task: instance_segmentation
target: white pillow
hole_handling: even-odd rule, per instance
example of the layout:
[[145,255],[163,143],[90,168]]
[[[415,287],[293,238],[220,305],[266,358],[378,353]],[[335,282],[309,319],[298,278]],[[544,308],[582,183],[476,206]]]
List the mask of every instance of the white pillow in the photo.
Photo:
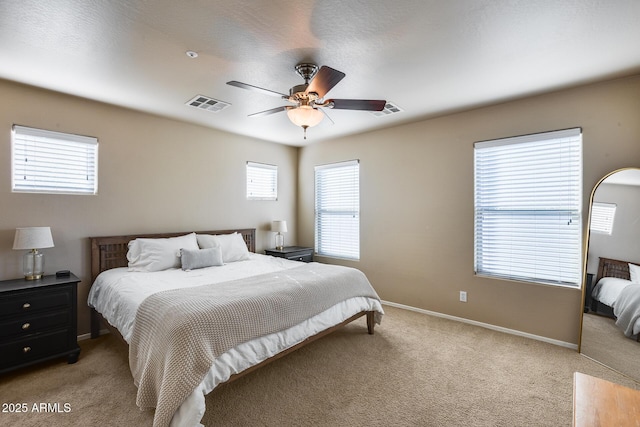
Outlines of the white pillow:
[[216,237],[217,236],[211,235],[203,234],[199,234],[195,237],[197,237],[197,242],[200,249],[206,249],[211,248],[220,247],[220,243]]
[[232,234],[218,235],[215,236],[219,242],[222,253],[222,256],[224,263],[234,262],[249,259],[249,252],[246,244],[241,234],[237,233]]
[[237,233],[218,235],[205,235],[197,234],[197,240],[200,248],[203,249],[217,247],[221,247],[222,256],[224,263],[233,262],[250,259],[248,248],[241,234]]
[[640,284],[640,266],[635,264],[629,263],[630,281],[636,284]]
[[180,254],[182,248],[193,250],[199,249],[195,233],[191,233],[186,235],[172,238],[139,238],[132,241],[128,244],[129,249],[127,255],[129,271],[141,271],[145,272],[160,271],[170,268],[177,268],[181,267]]
[[181,251],[181,258],[182,268],[184,271],[215,266],[222,266],[223,264],[221,249],[218,247],[193,250],[182,248]]

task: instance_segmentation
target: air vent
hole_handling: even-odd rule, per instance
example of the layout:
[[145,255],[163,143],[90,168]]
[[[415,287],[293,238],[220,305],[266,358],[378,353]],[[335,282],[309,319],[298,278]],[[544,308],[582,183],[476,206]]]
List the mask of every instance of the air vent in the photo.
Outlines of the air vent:
[[396,105],[391,103],[392,102],[387,102],[385,105],[384,109],[381,111],[370,111],[370,113],[377,117],[387,116],[388,115],[398,113],[404,110],[401,109],[401,108]]
[[185,104],[199,109],[208,111],[213,112],[218,112],[231,105],[231,104],[223,101],[217,100],[213,98],[201,95],[197,95],[192,99]]

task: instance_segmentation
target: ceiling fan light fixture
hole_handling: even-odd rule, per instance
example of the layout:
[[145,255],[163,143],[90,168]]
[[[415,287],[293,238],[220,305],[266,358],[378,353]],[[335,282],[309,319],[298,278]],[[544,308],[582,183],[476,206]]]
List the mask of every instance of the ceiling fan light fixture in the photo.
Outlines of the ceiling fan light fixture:
[[292,108],[288,109],[287,114],[292,123],[303,128],[308,127],[313,127],[319,124],[322,120],[324,116],[323,112],[308,105],[303,105],[296,108]]

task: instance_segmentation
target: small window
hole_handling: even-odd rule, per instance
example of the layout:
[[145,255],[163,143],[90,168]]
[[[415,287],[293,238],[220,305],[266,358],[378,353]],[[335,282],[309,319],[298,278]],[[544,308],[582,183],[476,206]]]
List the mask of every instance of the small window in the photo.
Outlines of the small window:
[[590,230],[593,232],[602,234],[611,235],[612,233],[613,226],[617,204],[596,202],[592,204]]
[[359,250],[359,162],[356,160],[315,167],[315,250],[317,254],[324,256],[359,260]]
[[515,280],[576,287],[580,286],[582,275],[581,189],[582,185],[582,134],[579,128],[571,129],[475,143],[475,270],[477,274]]
[[97,138],[75,135],[14,125],[12,131],[12,191],[27,193],[90,194],[97,194],[98,142]]
[[277,166],[273,165],[251,162],[247,162],[246,166],[247,184],[247,200],[277,200]]

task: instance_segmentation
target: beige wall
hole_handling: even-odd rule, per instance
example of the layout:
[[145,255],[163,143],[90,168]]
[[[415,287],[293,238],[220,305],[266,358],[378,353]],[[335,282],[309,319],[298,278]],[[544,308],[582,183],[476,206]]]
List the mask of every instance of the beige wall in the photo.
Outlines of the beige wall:
[[[216,228],[258,227],[258,250],[271,246],[272,234],[266,231],[271,219],[290,220],[287,243],[313,246],[313,165],[352,159],[361,160],[361,261],[346,263],[362,269],[385,300],[474,320],[571,343],[577,343],[581,294],[578,290],[475,277],[473,271],[473,141],[580,126],[584,136],[584,209],[593,186],[607,171],[640,164],[640,76],[573,89],[321,143],[299,149],[251,139],[16,84],[0,81],[0,164],[0,279],[20,277],[21,253],[11,250],[14,229],[20,226],[51,225],[56,248],[46,249],[47,274],[67,267],[82,279],[79,295],[79,333],[88,332],[88,311],[85,305],[89,284],[89,236],[144,232],[185,231]],[[10,188],[10,128],[12,123],[98,137],[100,142],[99,193],[95,196],[73,196],[12,194]],[[279,165],[279,200],[275,202],[247,202],[244,195],[244,164],[248,159]],[[469,303],[457,302],[460,289],[468,292]]]
[[[273,234],[268,231],[271,219],[289,220],[288,243],[296,241],[297,148],[250,139],[206,128],[15,84],[0,80],[0,239],[0,280],[21,277],[21,252],[12,250],[15,227],[25,226],[51,226],[55,247],[45,250],[47,274],[68,268],[83,280],[79,288],[79,333],[88,333],[89,325],[86,298],[90,283],[88,237],[95,236],[147,232],[185,231],[253,227],[257,228],[257,248],[261,250],[272,245]],[[10,130],[13,124],[92,136],[99,138],[99,187],[97,196],[29,194],[11,193]],[[269,163],[279,166],[279,201],[247,201],[245,195],[245,164],[247,160]]]
[[[313,169],[315,165],[360,158],[361,188],[361,258],[359,262],[324,260],[357,267],[365,272],[380,295],[385,300],[576,344],[578,340],[581,303],[581,290],[478,277],[474,275],[473,230],[473,143],[477,141],[575,127],[583,128],[584,187],[583,196],[585,213],[592,187],[608,172],[621,167],[640,166],[640,75],[525,99],[313,145],[301,149],[299,164],[299,244],[313,245],[314,190]],[[468,292],[468,303],[458,302],[460,289]]]

